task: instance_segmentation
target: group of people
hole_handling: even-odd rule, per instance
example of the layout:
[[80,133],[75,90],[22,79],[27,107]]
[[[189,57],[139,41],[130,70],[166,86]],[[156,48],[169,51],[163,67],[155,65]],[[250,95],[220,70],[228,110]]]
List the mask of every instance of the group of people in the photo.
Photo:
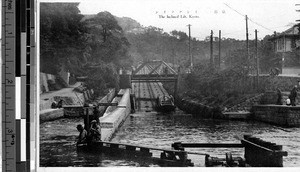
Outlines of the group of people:
[[90,129],[89,127],[88,131],[80,124],[77,125],[77,130],[79,131],[79,135],[77,140],[77,144],[80,144],[94,142],[101,141],[101,130],[100,126],[97,122],[96,120],[92,120],[91,122]]
[[[291,90],[287,100],[286,101],[286,105],[291,106],[296,106],[297,90],[298,86],[297,88],[297,85],[295,85],[292,90]],[[282,105],[283,104],[282,101],[282,94],[280,89],[277,89],[277,100],[276,104],[278,105]]]
[[58,102],[54,101],[52,102],[51,107],[52,109],[61,108],[62,108],[63,101],[61,98]]

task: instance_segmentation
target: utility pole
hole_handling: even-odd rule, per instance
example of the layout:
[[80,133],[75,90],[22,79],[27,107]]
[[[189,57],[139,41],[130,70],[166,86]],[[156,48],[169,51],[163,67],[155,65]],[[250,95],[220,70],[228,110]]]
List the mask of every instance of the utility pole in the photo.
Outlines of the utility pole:
[[259,88],[259,64],[258,49],[258,42],[257,35],[257,31],[255,28],[255,48],[256,62],[256,67],[257,81],[256,80],[257,84],[256,82],[257,88],[258,90]]
[[210,62],[211,68],[214,68],[214,64],[213,51],[213,32],[211,29],[210,42]]
[[[295,6],[300,6],[300,4],[295,4]],[[296,19],[296,22],[300,22],[299,18],[297,21]],[[300,23],[296,24],[299,26],[297,27],[300,27]],[[300,10],[296,10],[296,12],[300,12]],[[300,32],[300,29],[299,30]]]
[[248,36],[249,38],[248,34],[249,36],[248,31],[248,18],[246,14],[246,42],[247,56],[248,69],[248,71],[250,66],[249,61],[250,63],[249,58],[249,40]]
[[173,51],[175,51],[173,46],[172,51],[172,59],[173,69],[175,69],[175,52]]
[[191,31],[190,26],[192,25],[188,24],[187,27],[188,25],[189,33],[189,52],[190,64],[191,70],[193,66],[193,60],[191,54]]
[[221,70],[221,30],[219,30],[219,53],[218,66],[219,70]]

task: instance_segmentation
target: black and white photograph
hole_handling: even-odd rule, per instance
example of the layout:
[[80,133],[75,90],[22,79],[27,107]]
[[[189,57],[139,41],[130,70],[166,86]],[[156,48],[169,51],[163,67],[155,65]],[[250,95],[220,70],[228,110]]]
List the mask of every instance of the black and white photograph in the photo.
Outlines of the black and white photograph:
[[187,170],[199,169],[204,170],[233,168],[243,170],[259,167],[284,170],[300,166],[300,82],[300,2],[295,0],[130,0],[99,0],[49,1],[37,1],[37,33],[38,83],[38,117],[37,164],[43,170],[55,167],[88,167],[99,171],[112,167],[130,167],[162,170],[172,167]]

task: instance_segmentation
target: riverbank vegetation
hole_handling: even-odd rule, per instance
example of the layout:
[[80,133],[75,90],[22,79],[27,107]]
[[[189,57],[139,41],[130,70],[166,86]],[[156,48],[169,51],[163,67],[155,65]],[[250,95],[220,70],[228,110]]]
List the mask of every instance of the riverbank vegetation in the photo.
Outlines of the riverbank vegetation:
[[254,96],[258,94],[257,87],[253,84],[248,84],[252,82],[249,80],[247,68],[241,65],[238,65],[234,67],[225,69],[221,71],[216,69],[212,69],[209,65],[201,64],[197,64],[192,72],[188,74],[180,74],[179,89],[180,94],[179,94],[181,98],[186,97],[196,100],[202,104],[224,110],[227,108],[233,107],[235,105],[241,103],[241,101],[249,98]]

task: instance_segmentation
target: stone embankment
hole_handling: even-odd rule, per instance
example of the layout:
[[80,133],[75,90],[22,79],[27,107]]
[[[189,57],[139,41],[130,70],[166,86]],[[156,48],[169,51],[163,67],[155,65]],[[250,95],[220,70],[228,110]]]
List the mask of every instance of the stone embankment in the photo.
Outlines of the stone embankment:
[[299,127],[300,125],[300,107],[298,106],[275,105],[274,105],[257,105],[253,107],[254,114],[253,112],[253,119],[273,124],[278,125],[289,127]]
[[[64,109],[62,108],[56,109],[52,109],[51,106],[52,102],[56,101],[57,103],[59,100],[63,100],[63,105],[72,105],[83,106],[86,100],[90,99],[91,98],[93,94],[93,90],[89,90],[79,89],[82,87],[82,83],[78,82],[72,86],[57,91],[53,91],[41,94],[40,97],[40,105],[39,103],[40,109],[40,122],[42,122],[57,119],[63,117],[64,117]],[[78,89],[82,90],[80,92],[76,91],[73,90]]]
[[[53,120],[64,117],[74,117],[79,116],[81,115],[82,107],[86,102],[87,101],[92,98],[93,94],[93,90],[89,90],[85,89],[82,85],[83,84],[79,82],[69,87],[61,89],[61,90],[44,93],[40,95],[40,114],[39,119],[40,117],[40,122],[43,122]],[[109,91],[108,95],[103,98],[99,101],[101,102],[107,102],[111,101],[114,96],[114,89],[113,89]],[[59,100],[63,100],[63,108],[59,108],[53,109],[52,110],[51,105],[54,101],[58,102]],[[102,106],[100,110],[104,111],[105,110]]]

